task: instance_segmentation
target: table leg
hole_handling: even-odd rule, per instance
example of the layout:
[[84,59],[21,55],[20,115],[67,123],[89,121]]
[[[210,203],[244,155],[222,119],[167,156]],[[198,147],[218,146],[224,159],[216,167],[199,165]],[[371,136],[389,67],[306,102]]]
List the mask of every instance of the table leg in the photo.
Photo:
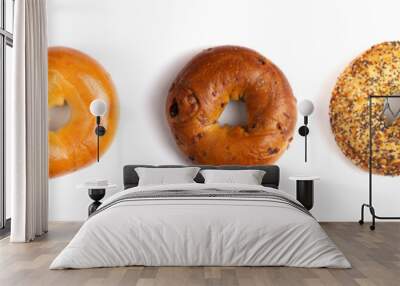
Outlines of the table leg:
[[95,201],[88,207],[88,213],[89,217],[93,212],[95,212],[97,209],[101,204],[100,200],[105,196],[105,189],[89,189],[88,192],[90,198]]
[[299,180],[297,181],[296,182],[296,196],[298,201],[302,203],[307,210],[311,210],[313,208],[314,200],[314,181],[312,180]]

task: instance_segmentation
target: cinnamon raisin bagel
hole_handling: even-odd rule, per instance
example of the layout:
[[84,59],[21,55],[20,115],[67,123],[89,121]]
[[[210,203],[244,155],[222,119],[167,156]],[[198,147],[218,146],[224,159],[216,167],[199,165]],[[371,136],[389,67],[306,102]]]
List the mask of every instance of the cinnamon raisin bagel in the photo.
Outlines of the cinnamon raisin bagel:
[[[374,46],[362,54],[350,63],[339,77],[333,91],[330,103],[330,123],[336,141],[344,155],[356,165],[365,170],[369,169],[369,95],[382,96],[400,95],[400,42],[385,42]],[[396,119],[388,127],[385,116],[381,116],[384,106],[384,100],[375,98],[372,103],[372,140],[372,172],[378,174],[396,176],[400,175],[400,119]]]
[[[191,161],[202,164],[233,164],[244,165],[267,164],[273,163],[284,153],[292,139],[297,117],[296,100],[287,79],[277,66],[255,51],[246,48],[233,46],[222,46],[205,50],[193,58],[180,72],[170,88],[166,104],[166,114],[168,122],[177,144]],[[247,109],[247,125],[243,126],[219,125],[218,119],[230,100],[237,101],[244,101]]]

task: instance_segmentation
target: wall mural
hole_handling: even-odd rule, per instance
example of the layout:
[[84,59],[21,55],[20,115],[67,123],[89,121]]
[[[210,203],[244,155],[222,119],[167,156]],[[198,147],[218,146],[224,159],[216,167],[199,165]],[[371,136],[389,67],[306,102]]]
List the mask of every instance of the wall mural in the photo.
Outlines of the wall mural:
[[100,141],[100,154],[104,153],[110,145],[116,130],[119,110],[116,90],[110,76],[97,61],[85,54],[74,49],[63,47],[50,47],[48,51],[48,81],[49,135],[49,176],[54,177],[70,173],[95,162],[97,149],[97,139],[94,131],[96,124],[95,117],[89,112],[89,106],[92,100],[99,98],[105,101],[108,106],[108,111],[102,119],[102,124],[107,131]]
[[[223,46],[205,50],[193,58],[178,75],[171,87],[168,96],[166,106],[166,114],[169,125],[178,146],[191,161],[202,164],[231,164],[246,165],[269,164],[274,162],[284,153],[292,139],[297,117],[296,101],[286,77],[275,65],[263,56],[256,52],[246,48],[231,46]],[[218,119],[230,100],[236,101],[240,100],[245,102],[247,111],[247,124],[243,126],[219,125]]]
[[[368,170],[369,162],[369,136],[368,95],[400,95],[400,42],[386,42],[374,46],[355,59],[344,71],[340,76],[333,91],[330,103],[330,121],[336,142],[346,157],[350,159],[353,163],[365,170]],[[396,119],[387,126],[387,118],[380,116],[383,109],[384,100],[377,99],[372,106],[372,128],[374,133],[372,145],[373,149],[372,168],[373,173],[394,176],[400,175],[400,120]]]

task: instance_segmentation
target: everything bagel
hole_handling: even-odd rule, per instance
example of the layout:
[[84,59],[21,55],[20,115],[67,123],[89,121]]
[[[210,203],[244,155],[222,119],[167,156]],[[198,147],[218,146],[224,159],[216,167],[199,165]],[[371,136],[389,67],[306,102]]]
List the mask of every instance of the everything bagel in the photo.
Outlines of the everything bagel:
[[[217,165],[224,164],[253,165],[274,163],[284,152],[292,139],[297,117],[296,101],[286,77],[273,63],[255,51],[246,48],[233,46],[222,46],[205,50],[193,58],[180,72],[170,88],[166,104],[166,116],[170,127],[178,146],[189,159],[196,163]],[[219,125],[218,119],[230,100],[237,101],[244,101],[247,109],[247,122],[246,126]]]
[[[368,171],[369,163],[369,111],[368,96],[400,95],[400,42],[386,42],[374,46],[352,61],[339,77],[333,91],[330,103],[330,123],[336,141],[342,152],[355,164],[363,169]],[[396,176],[400,175],[400,119],[395,120],[390,126],[385,126],[385,119],[381,115],[385,101],[381,99],[374,99],[372,106],[372,130],[373,134],[372,151],[372,172],[378,174]]]

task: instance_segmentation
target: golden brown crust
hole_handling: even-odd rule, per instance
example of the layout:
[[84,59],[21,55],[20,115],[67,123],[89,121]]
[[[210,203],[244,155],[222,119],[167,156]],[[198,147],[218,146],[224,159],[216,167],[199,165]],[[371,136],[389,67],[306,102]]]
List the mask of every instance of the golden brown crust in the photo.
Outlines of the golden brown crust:
[[71,110],[71,117],[68,123],[57,131],[49,131],[49,176],[54,177],[69,173],[88,165],[96,160],[97,152],[97,146],[96,137],[94,132],[96,124],[94,116],[90,113],[89,108],[91,101],[97,98],[105,100],[108,106],[108,111],[102,118],[102,124],[107,130],[105,135],[101,138],[100,153],[103,154],[111,143],[115,133],[118,119],[118,98],[111,78],[101,65],[90,57],[74,49],[62,47],[53,47],[48,49],[48,107],[63,106],[66,102]]
[[[400,42],[386,42],[374,46],[355,59],[344,71],[340,76],[333,91],[330,103],[330,117],[331,127],[337,143],[344,154],[355,164],[365,170],[369,168],[369,138],[368,95],[391,95],[400,94]],[[377,174],[395,176],[400,175],[400,121],[396,120],[390,127],[384,129],[384,118],[378,116],[382,112],[384,101],[381,99],[374,99],[373,108],[372,125],[374,134],[373,149],[373,158],[372,171]]]
[[[233,46],[223,46],[205,50],[193,58],[178,75],[170,89],[166,104],[166,116],[178,146],[192,161],[202,164],[237,164],[242,165],[269,164],[274,162],[283,154],[292,138],[297,118],[296,100],[293,95],[289,84],[283,73],[270,61],[255,51],[246,48]],[[230,100],[243,100],[247,108],[248,117],[246,126],[219,126],[218,119]]]

